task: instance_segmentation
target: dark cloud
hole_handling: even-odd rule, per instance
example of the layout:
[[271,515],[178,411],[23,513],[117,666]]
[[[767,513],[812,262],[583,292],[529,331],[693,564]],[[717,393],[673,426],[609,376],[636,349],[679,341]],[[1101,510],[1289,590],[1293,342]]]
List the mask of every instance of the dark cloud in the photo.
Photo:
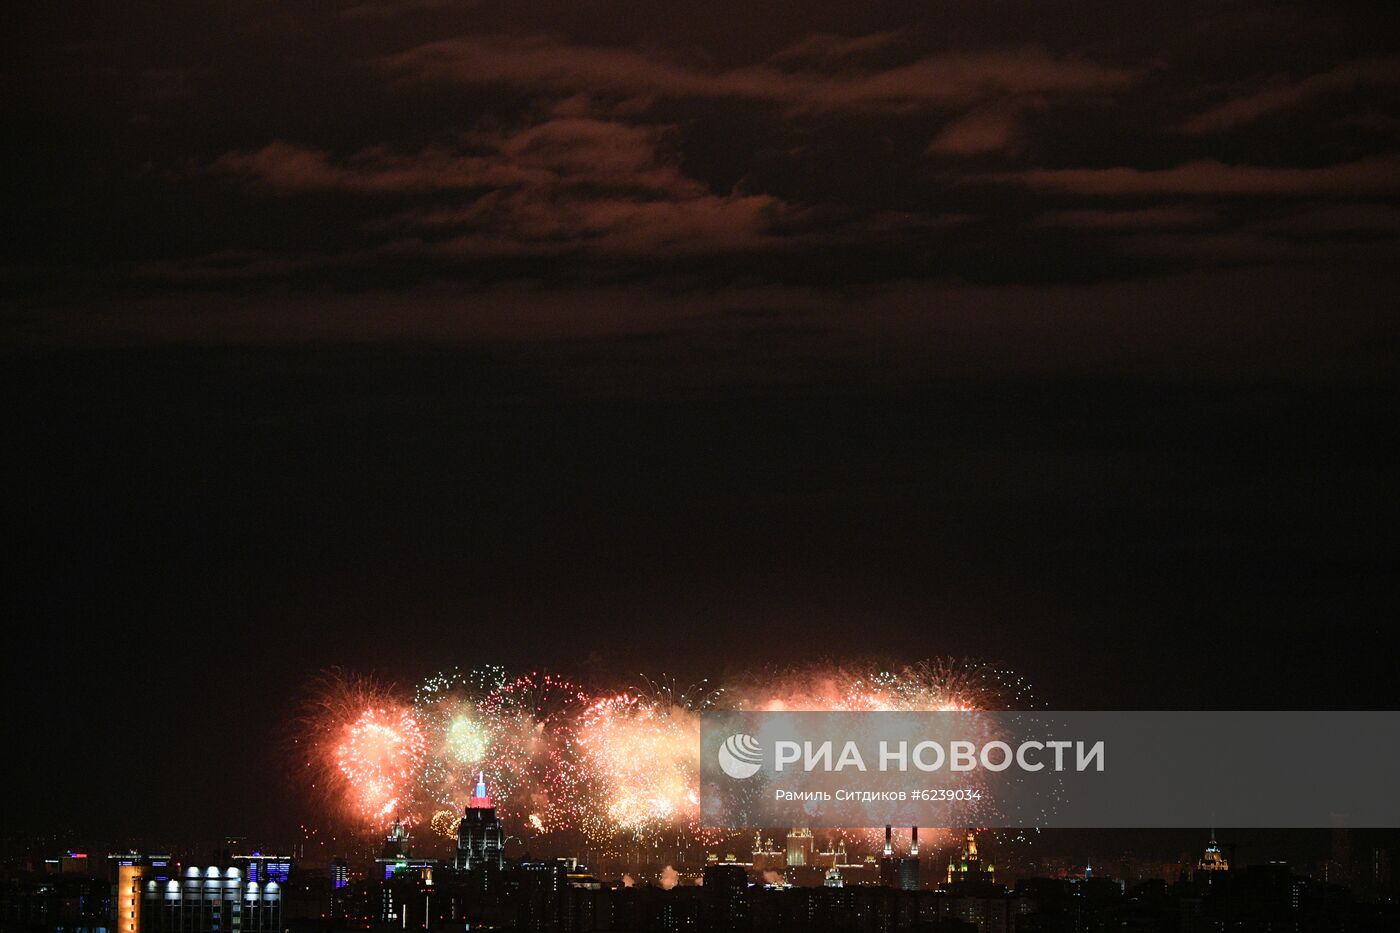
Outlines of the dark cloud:
[[739,98],[779,103],[798,111],[945,106],[975,102],[995,95],[1085,91],[1125,85],[1135,78],[1127,69],[1056,56],[1039,48],[941,53],[899,64],[850,70],[833,68],[854,48],[865,51],[886,44],[885,35],[841,41],[828,37],[806,38],[776,55],[775,63],[761,63],[724,70],[706,70],[625,49],[563,44],[548,39],[470,36],[438,41],[386,57],[382,64],[389,73],[410,81],[441,81],[473,85],[512,84],[564,93],[584,91],[629,95],[651,94],[687,98]]
[[1400,154],[1386,154],[1344,163],[1313,168],[1226,164],[1216,160],[1200,160],[1162,169],[1142,169],[1127,167],[1080,169],[1033,169],[994,176],[996,180],[1083,195],[1104,196],[1175,194],[1206,196],[1238,195],[1253,196],[1286,195],[1337,195],[1400,194]]
[[1114,210],[1090,209],[1068,210],[1050,212],[1042,216],[1038,222],[1045,226],[1078,228],[1096,230],[1126,230],[1169,227],[1191,227],[1209,224],[1218,220],[1218,213],[1213,210],[1193,206],[1174,205],[1169,206]]
[[1400,57],[1391,56],[1344,63],[1328,71],[1298,80],[1273,79],[1262,88],[1226,101],[1190,119],[1183,127],[1187,132],[1200,133],[1229,130],[1271,115],[1323,99],[1327,96],[1370,86],[1391,88],[1400,86]]
[[447,233],[431,243],[394,241],[389,249],[452,255],[490,255],[579,251],[643,255],[729,251],[763,247],[770,229],[783,218],[784,205],[769,195],[714,194],[686,175],[659,150],[669,128],[638,126],[577,116],[559,116],[512,133],[474,133],[461,144],[481,154],[469,155],[434,147],[410,154],[396,154],[383,147],[364,149],[336,162],[325,152],[278,142],[251,153],[228,153],[215,160],[214,170],[237,174],[260,186],[286,192],[328,190],[364,193],[475,192],[456,204],[437,203],[397,214],[384,223],[389,230],[428,229]]
[[[642,285],[685,291],[706,284],[847,289],[901,281],[1088,282],[1248,263],[1328,259],[1348,202],[1361,198],[1383,210],[1396,195],[1394,55],[1347,10],[1285,11],[1263,5],[1217,11],[1194,27],[1163,13],[1128,15],[1110,4],[1051,7],[1008,20],[973,4],[905,14],[805,5],[799,18],[736,7],[633,19],[620,4],[600,15],[558,4],[529,18],[501,4],[453,5],[430,1],[268,9],[268,16],[217,21],[174,6],[124,19],[112,12],[92,24],[54,19],[26,54],[36,63],[7,180],[26,239],[3,273],[24,294],[62,302],[98,292],[271,287],[386,292],[452,282],[469,291],[510,281],[549,288]],[[1272,204],[1277,197],[1307,200],[1334,223],[1288,221],[1296,206]],[[179,43],[152,43],[150,25],[161,16]],[[1373,242],[1390,234],[1376,218],[1358,221]],[[1323,121],[1313,104],[1346,104]],[[1111,232],[1170,235],[1113,239]]]
[[1015,147],[1018,140],[1019,124],[1024,111],[1044,108],[1043,101],[1022,99],[1008,101],[976,109],[952,121],[940,131],[928,148],[933,153],[963,156],[1010,150]]

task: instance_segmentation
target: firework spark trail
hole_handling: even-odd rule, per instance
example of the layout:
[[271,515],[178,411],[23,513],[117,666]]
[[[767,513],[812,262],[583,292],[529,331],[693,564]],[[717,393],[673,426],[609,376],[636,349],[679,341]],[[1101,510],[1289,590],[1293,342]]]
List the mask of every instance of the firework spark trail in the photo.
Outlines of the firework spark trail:
[[[1013,672],[976,661],[951,658],[936,658],[905,665],[856,664],[838,665],[812,665],[752,676],[728,695],[734,708],[770,711],[890,711],[913,712],[1001,710],[1032,707],[1036,702],[1026,681]],[[840,837],[872,848],[882,843],[882,827],[841,829]],[[924,841],[937,845],[951,840],[946,829],[927,827]],[[907,831],[896,841],[907,851]]]
[[[906,665],[815,665],[753,675],[722,691],[705,682],[685,688],[665,678],[597,696],[560,675],[536,672],[513,678],[497,666],[428,676],[413,692],[411,705],[372,681],[331,674],[305,723],[304,743],[314,782],[331,803],[333,812],[368,831],[401,814],[450,838],[479,771],[484,771],[501,815],[515,833],[534,835],[575,828],[596,844],[674,836],[705,844],[718,837],[699,826],[699,715],[704,709],[888,711],[993,710],[1035,707],[1027,683],[1011,672],[969,660],[937,659]],[[878,832],[847,830],[839,834],[850,841],[878,842]]]
[[483,770],[491,758],[491,734],[480,708],[482,701],[509,681],[504,668],[486,666],[464,672],[459,669],[432,675],[417,686],[413,698],[413,710],[428,743],[429,751],[418,778],[422,794],[437,805],[459,811],[464,806],[478,771]]
[[752,676],[730,693],[733,708],[772,711],[964,711],[1021,708],[1033,702],[1028,684],[1012,672],[975,662],[943,657],[900,666],[874,665],[813,665]]
[[351,788],[353,805],[366,820],[379,820],[398,815],[399,810],[411,804],[413,782],[426,752],[426,743],[410,708],[378,706],[366,708],[354,722],[347,726],[335,751],[337,767]]
[[596,800],[580,827],[591,840],[605,841],[621,835],[638,839],[674,829],[699,837],[699,783],[700,712],[716,703],[720,693],[703,682],[682,691],[675,682],[664,679],[657,681],[644,680],[644,686],[599,700],[582,715],[576,739]]
[[494,789],[493,794],[503,815],[521,820],[537,832],[552,832],[572,826],[585,805],[584,794],[586,783],[580,769],[574,735],[580,715],[593,703],[589,695],[579,686],[559,675],[534,672],[503,683],[484,697],[478,707],[487,736],[488,760],[483,768]]
[[407,816],[414,803],[417,772],[428,755],[422,733],[410,708],[399,701],[392,691],[371,679],[353,676],[337,670],[324,673],[304,714],[297,745],[305,769],[322,803],[338,823],[376,828],[402,810]]

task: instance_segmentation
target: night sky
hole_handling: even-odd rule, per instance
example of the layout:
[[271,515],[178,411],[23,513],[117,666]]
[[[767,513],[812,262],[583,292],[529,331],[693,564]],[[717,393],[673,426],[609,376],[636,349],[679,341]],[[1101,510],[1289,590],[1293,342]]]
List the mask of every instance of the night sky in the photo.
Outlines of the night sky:
[[625,682],[639,672],[693,678],[824,657],[967,655],[1011,664],[1056,708],[1393,708],[1400,441],[1400,10],[1392,4],[848,3],[104,2],[18,10],[0,33],[6,137],[0,160],[10,244],[0,261],[0,386],[4,386],[6,783],[0,824],[76,826],[92,833],[282,831],[304,815],[287,740],[311,676],[333,665],[407,684],[438,668],[494,662]]

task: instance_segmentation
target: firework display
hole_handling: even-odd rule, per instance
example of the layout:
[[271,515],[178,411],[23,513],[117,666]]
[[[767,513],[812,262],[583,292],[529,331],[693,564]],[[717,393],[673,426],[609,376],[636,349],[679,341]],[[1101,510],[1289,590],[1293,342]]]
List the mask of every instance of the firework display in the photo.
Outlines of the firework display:
[[332,672],[323,677],[305,720],[304,735],[297,739],[297,745],[306,751],[311,787],[352,823],[380,824],[402,813],[413,813],[421,772],[429,758],[427,744],[414,707],[399,700],[395,692],[371,680]]
[[584,802],[585,783],[574,738],[579,720],[592,701],[584,689],[563,677],[546,673],[532,673],[502,683],[481,700],[478,710],[484,730],[488,760],[483,769],[503,818],[521,820],[532,832],[543,833],[565,828],[573,824]]
[[[855,664],[835,665],[810,665],[753,675],[730,692],[733,708],[767,711],[926,712],[1022,709],[1037,705],[1029,684],[1015,672],[977,661],[951,658],[934,658],[906,665]],[[874,850],[882,843],[883,827],[854,827],[837,831],[836,836],[858,846]],[[940,845],[950,841],[949,830],[930,827],[924,829],[926,843]],[[893,841],[897,851],[908,851],[909,830],[896,831]]]
[[[440,672],[424,679],[407,697],[371,682],[340,675],[326,677],[305,722],[302,746],[315,783],[334,818],[351,829],[376,830],[395,817],[451,838],[478,774],[484,775],[501,816],[512,834],[525,838],[570,830],[599,845],[634,843],[672,835],[704,842],[708,837],[699,824],[700,713],[708,709],[896,711],[1023,709],[1036,705],[1027,684],[1012,672],[977,662],[943,659],[904,665],[816,665],[750,675],[721,690],[707,682],[684,688],[665,678],[619,689],[592,690],[556,673],[536,672],[513,675],[494,665]],[[854,841],[874,838],[866,829],[842,833]]]
[[419,787],[424,800],[459,815],[477,775],[489,765],[492,735],[481,709],[483,700],[505,686],[510,679],[502,667],[484,666],[465,672],[456,669],[432,675],[420,683],[413,692],[412,707],[416,720],[428,743],[429,752],[419,775]]
[[602,840],[621,834],[638,838],[678,827],[697,837],[701,836],[698,795],[700,712],[714,705],[721,694],[703,683],[684,691],[664,679],[661,683],[646,682],[645,689],[626,691],[601,699],[587,710],[574,737],[598,799],[580,827],[590,839]]

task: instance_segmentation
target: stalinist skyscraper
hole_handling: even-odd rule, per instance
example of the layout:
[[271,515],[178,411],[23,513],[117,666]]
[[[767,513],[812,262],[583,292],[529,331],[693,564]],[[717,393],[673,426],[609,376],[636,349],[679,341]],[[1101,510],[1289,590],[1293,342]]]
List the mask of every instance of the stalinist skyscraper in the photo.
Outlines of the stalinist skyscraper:
[[465,870],[487,867],[501,868],[503,864],[504,832],[501,821],[497,817],[492,800],[487,791],[483,773],[479,773],[478,782],[464,812],[458,831],[458,847],[455,863],[456,868]]

